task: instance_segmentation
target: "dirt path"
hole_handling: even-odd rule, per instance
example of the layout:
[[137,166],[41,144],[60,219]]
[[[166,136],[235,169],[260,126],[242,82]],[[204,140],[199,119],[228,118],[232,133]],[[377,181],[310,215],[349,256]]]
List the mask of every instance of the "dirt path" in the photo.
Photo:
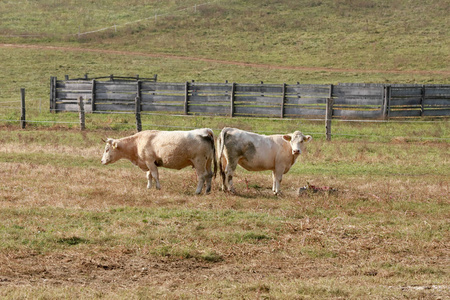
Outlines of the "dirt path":
[[11,48],[32,49],[36,49],[52,51],[62,51],[83,52],[100,53],[122,55],[127,55],[157,58],[167,58],[183,60],[198,61],[229,65],[243,66],[247,67],[262,68],[285,70],[314,71],[319,71],[345,73],[371,73],[394,74],[428,75],[433,74],[450,75],[450,71],[413,70],[368,70],[362,69],[340,68],[308,67],[272,65],[268,64],[248,63],[243,62],[222,60],[197,57],[181,56],[166,54],[147,53],[135,51],[124,51],[73,47],[54,46],[19,44],[0,44],[0,48]]

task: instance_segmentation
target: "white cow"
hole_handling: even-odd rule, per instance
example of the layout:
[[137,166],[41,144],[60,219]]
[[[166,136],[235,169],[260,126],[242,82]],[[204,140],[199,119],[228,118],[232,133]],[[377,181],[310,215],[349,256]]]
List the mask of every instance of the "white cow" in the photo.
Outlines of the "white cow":
[[222,189],[227,188],[230,192],[235,192],[232,182],[232,178],[238,164],[248,171],[255,171],[272,170],[273,178],[273,191],[275,195],[280,194],[280,184],[283,174],[287,173],[298,157],[301,153],[304,143],[308,142],[313,138],[309,135],[303,135],[299,130],[291,134],[266,136],[233,128],[223,128],[217,141],[217,152],[219,164],[219,168],[222,180]]
[[216,172],[216,160],[213,130],[206,128],[189,131],[165,131],[149,130],[140,132],[130,136],[119,139],[107,139],[101,163],[105,165],[113,163],[122,158],[127,159],[147,173],[147,177],[148,181],[147,188],[152,188],[152,178],[155,179],[156,188],[160,190],[160,185],[158,171],[158,167],[162,167],[178,170],[189,166],[193,166],[197,172],[198,184],[195,193],[200,194],[204,184],[206,182],[205,194],[211,192],[211,183],[213,175],[212,168],[212,164],[214,164],[214,177]]

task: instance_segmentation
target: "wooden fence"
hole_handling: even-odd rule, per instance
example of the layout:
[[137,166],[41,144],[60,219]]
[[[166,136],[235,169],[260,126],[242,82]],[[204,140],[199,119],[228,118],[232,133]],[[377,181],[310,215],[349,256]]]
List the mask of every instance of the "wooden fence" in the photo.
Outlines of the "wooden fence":
[[295,118],[325,119],[327,110],[327,103],[333,106],[328,108],[332,118],[359,119],[379,119],[400,117],[441,116],[450,116],[450,85],[413,85],[351,84],[323,85],[319,84],[250,84],[228,83],[199,83],[195,82],[173,83],[157,82],[156,78],[144,79],[137,77],[131,80],[111,77],[91,79],[86,78],[58,80],[55,76],[50,79],[50,108],[51,112],[78,111],[77,98],[83,97],[86,112],[155,112],[165,114],[208,115],[212,116],[249,117]]

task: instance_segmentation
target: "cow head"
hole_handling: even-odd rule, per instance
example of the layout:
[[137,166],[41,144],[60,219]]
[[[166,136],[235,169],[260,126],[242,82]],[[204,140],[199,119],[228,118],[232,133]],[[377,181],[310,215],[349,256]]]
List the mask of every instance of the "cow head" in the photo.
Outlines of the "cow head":
[[299,131],[295,131],[294,133],[286,135],[283,136],[283,139],[289,142],[291,146],[292,150],[292,155],[300,155],[303,147],[304,143],[308,142],[312,140],[312,137],[309,135],[304,135]]
[[104,166],[110,163],[114,163],[116,161],[120,158],[118,148],[118,143],[116,140],[108,138],[106,141],[102,139],[102,141],[106,143],[105,149],[102,158],[101,162]]

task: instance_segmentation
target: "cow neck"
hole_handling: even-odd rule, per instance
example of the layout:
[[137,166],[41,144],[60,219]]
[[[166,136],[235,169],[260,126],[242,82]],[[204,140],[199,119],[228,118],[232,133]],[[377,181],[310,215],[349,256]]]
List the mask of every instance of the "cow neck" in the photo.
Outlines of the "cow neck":
[[119,146],[122,150],[121,152],[123,156],[123,158],[125,158],[129,160],[134,164],[136,165],[138,161],[137,151],[136,138],[133,136],[129,136],[131,137],[126,137],[119,140]]
[[292,148],[291,144],[287,141],[285,141],[287,145],[287,147],[285,147],[289,154],[291,158],[291,165],[293,165],[298,157],[300,155],[296,155],[292,154]]

